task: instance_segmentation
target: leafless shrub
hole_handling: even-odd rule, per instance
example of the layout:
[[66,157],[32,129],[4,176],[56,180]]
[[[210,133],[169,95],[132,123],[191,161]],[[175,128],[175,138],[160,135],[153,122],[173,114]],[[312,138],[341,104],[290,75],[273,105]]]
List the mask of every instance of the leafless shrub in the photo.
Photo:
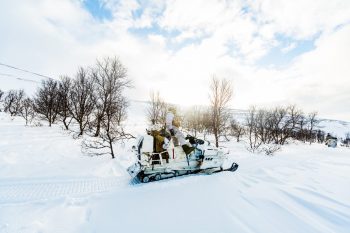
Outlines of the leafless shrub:
[[273,143],[269,143],[271,144],[263,144],[260,149],[260,151],[264,153],[265,155],[272,156],[275,154],[273,153],[280,151],[281,147],[281,145]]
[[35,123],[34,121],[32,125],[35,127],[41,127],[44,125],[39,121],[35,121]]

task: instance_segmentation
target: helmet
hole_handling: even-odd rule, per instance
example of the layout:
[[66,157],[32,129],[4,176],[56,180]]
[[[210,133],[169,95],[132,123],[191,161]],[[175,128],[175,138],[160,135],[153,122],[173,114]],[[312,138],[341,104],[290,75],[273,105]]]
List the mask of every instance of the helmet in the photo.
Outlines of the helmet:
[[168,112],[176,113],[176,108],[174,106],[170,106],[169,108],[168,106]]

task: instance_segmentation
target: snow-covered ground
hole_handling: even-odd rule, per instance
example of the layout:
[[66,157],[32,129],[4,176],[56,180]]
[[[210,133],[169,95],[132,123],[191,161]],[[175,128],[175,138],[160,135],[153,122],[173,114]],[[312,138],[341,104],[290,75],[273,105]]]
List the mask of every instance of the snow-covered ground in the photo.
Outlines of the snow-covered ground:
[[[318,144],[310,145],[301,143],[284,146],[281,151],[272,157],[250,154],[242,143],[231,142],[224,144],[230,151],[230,160],[235,161],[241,166],[235,173],[228,172],[209,175],[194,175],[145,184],[132,185],[125,169],[133,161],[132,154],[129,149],[131,141],[117,148],[117,158],[113,161],[109,156],[91,157],[82,154],[79,140],[75,140],[57,124],[52,127],[25,127],[23,121],[18,118],[13,119],[0,112],[0,233],[77,232],[81,233],[104,232],[177,232],[223,233],[230,232],[337,232],[349,232],[350,226],[350,148],[331,148]],[[127,128],[135,134],[144,130],[145,124],[143,103],[135,103],[131,105]],[[336,130],[349,130],[348,124],[342,126],[333,122]]]

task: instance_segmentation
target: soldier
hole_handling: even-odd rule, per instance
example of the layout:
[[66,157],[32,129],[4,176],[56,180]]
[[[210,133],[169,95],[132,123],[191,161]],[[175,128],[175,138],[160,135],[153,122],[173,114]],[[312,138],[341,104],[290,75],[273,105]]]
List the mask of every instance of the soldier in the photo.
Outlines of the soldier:
[[188,155],[195,149],[186,141],[186,140],[184,136],[180,130],[179,129],[180,124],[179,123],[177,119],[175,119],[175,114],[174,116],[175,109],[171,107],[170,107],[166,116],[166,128],[170,131],[171,135],[172,136],[176,138],[178,142],[182,147],[187,156]]

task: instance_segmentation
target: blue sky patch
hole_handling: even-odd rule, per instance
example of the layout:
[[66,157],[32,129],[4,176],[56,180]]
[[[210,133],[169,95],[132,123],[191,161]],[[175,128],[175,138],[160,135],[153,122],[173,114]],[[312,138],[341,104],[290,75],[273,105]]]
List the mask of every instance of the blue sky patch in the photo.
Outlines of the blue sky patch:
[[141,8],[135,9],[137,10],[132,11],[132,15],[134,19],[139,18],[141,17],[144,11],[144,9],[140,7]]
[[161,28],[159,25],[155,24],[151,26],[153,27],[135,28],[129,28],[128,31],[132,34],[140,38],[147,38],[148,35],[153,35],[153,34],[157,35],[161,35],[167,38],[174,38],[180,34],[180,31],[174,30],[169,31]]
[[[277,35],[276,38],[279,43],[279,45],[270,49],[270,51],[263,57],[256,62],[256,66],[257,65],[261,67],[272,66],[278,68],[282,68],[288,66],[297,56],[315,49],[314,43],[316,39],[319,35],[318,35],[311,39],[307,40],[295,40],[289,37],[281,35]],[[288,46],[293,44],[295,45],[290,50],[284,51]]]
[[94,18],[100,20],[111,20],[112,18],[112,14],[104,5],[101,1],[97,0],[85,0],[84,2],[83,0],[83,5]]

